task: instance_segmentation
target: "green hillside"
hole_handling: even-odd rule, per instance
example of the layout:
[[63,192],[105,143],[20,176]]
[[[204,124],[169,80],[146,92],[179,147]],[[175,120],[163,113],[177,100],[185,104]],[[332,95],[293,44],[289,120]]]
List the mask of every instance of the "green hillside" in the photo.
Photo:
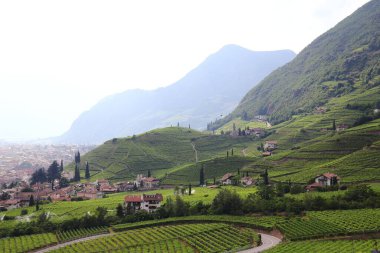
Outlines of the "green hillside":
[[[253,141],[249,138],[233,138],[229,136],[212,135],[185,128],[169,127],[155,130],[136,136],[128,138],[121,138],[110,140],[82,157],[81,173],[84,175],[84,165],[85,161],[89,162],[91,170],[91,179],[103,178],[107,178],[115,181],[129,179],[134,179],[137,174],[141,173],[146,174],[149,169],[153,176],[161,178],[172,171],[177,171],[183,166],[195,166],[196,160],[200,161],[217,157],[222,157],[226,156],[226,152],[234,147],[236,156],[241,155],[243,150]],[[222,176],[226,169],[213,172],[210,176],[215,177]],[[230,169],[229,160],[224,165]],[[243,165],[247,163],[244,159],[239,164]],[[234,161],[239,160],[239,158],[235,158]],[[186,178],[185,182],[189,182]]]
[[278,123],[290,119],[292,115],[297,115],[307,112],[312,112],[316,106],[323,106],[332,98],[339,97],[357,91],[362,92],[380,85],[380,66],[379,62],[380,51],[380,1],[371,1],[328,31],[316,39],[308,46],[298,54],[294,60],[273,72],[247,94],[232,114],[216,123],[213,127],[217,128],[234,118],[244,115],[252,119],[254,115],[267,114],[271,123]]

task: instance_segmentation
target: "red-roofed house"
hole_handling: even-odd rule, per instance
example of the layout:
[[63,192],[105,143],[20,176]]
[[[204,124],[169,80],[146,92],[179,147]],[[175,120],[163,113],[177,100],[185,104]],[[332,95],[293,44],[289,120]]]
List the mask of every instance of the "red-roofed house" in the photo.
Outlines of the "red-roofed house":
[[332,173],[323,173],[325,174],[320,175],[315,178],[315,182],[318,183],[319,183],[323,186],[332,186],[338,184],[339,184],[340,178],[336,174]]
[[149,188],[149,189],[153,188],[157,188],[159,185],[159,181],[160,183],[159,179],[152,177],[147,177],[142,179],[143,183],[143,187],[145,188]]
[[155,194],[132,195],[127,195],[125,198],[125,206],[133,211],[142,210],[144,210],[148,212],[152,212],[156,211],[156,209],[160,207],[162,200],[163,202],[163,198],[162,194],[157,193]]

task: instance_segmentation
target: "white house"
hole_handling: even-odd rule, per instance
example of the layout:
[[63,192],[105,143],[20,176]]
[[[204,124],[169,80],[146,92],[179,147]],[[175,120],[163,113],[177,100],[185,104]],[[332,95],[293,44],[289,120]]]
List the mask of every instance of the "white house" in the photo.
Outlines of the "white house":
[[315,178],[315,183],[319,183],[322,187],[327,186],[331,186],[339,184],[340,180],[340,179],[336,174],[332,173],[325,173],[321,175],[320,175]]
[[269,151],[276,149],[278,146],[278,145],[277,141],[266,141],[264,145],[264,150]]
[[144,210],[148,212],[153,212],[157,210],[161,205],[162,200],[163,202],[163,198],[162,194],[157,193],[155,194],[132,195],[129,195],[125,196],[125,207],[130,208],[134,211],[140,210]]
[[228,173],[226,174],[222,177],[221,182],[224,185],[231,185],[232,183],[233,177],[234,177],[232,173]]

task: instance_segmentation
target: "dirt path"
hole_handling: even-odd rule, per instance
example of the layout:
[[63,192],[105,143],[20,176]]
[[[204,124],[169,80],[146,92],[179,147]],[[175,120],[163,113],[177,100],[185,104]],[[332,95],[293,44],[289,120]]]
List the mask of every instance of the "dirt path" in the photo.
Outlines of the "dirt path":
[[112,233],[107,233],[109,234],[104,234],[96,235],[88,237],[82,238],[75,240],[59,244],[45,248],[38,250],[32,252],[36,253],[44,253],[61,248],[75,243],[82,242],[108,236],[113,235]]
[[195,153],[195,160],[197,164],[198,162],[198,153],[196,149],[195,145],[192,141],[191,143],[192,147]]
[[262,245],[258,247],[253,248],[242,251],[236,252],[239,253],[258,253],[273,247],[280,243],[281,241],[279,238],[266,234],[261,233],[262,243]]

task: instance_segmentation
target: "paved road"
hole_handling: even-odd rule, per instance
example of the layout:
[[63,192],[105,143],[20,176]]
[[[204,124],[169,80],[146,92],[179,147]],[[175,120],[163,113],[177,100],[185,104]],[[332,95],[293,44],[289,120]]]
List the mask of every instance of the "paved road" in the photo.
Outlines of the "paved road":
[[258,247],[253,248],[242,251],[236,252],[239,253],[258,253],[273,247],[280,243],[282,241],[278,238],[267,234],[262,234],[261,232],[262,244],[262,245]]

